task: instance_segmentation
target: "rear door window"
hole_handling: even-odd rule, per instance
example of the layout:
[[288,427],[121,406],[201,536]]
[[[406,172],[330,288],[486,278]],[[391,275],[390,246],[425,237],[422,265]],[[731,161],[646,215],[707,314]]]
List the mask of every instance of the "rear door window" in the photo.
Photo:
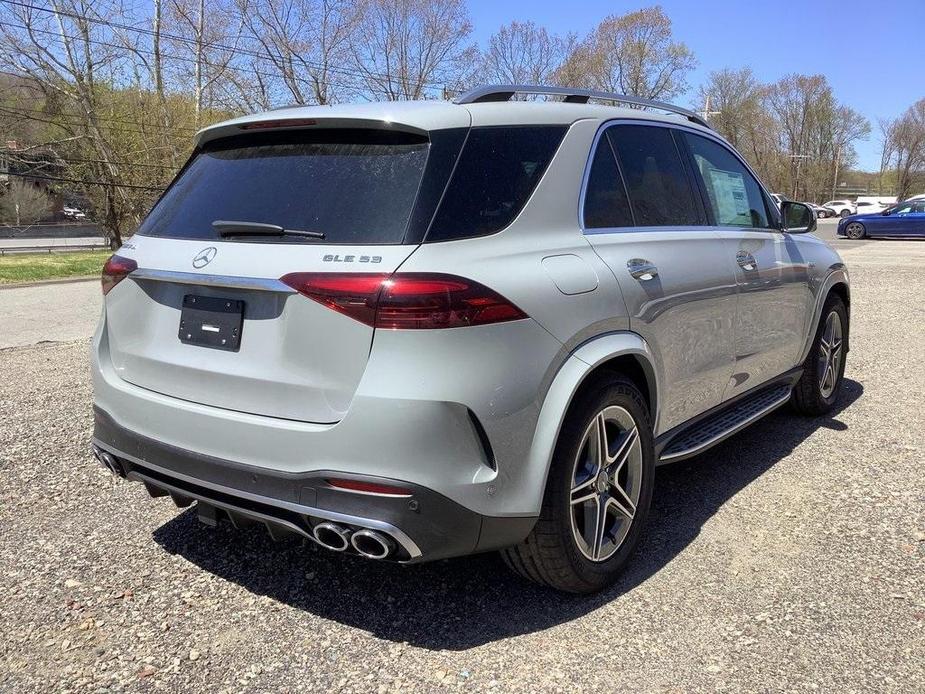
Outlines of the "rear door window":
[[711,140],[685,131],[683,136],[689,146],[713,215],[716,225],[753,228],[769,228],[768,216],[760,186],[741,162],[725,147]]
[[625,189],[608,137],[599,138],[589,173],[585,193],[583,216],[585,228],[590,229],[629,227],[633,225],[633,219]]
[[426,238],[426,242],[445,241],[487,235],[500,231],[509,225],[520,212],[542,176],[562,140],[566,130],[565,126],[474,127],[470,132],[437,213]]
[[[218,239],[212,221],[225,220],[273,224],[289,229],[323,232],[325,244],[399,244],[403,240],[428,157],[429,141],[422,136],[378,131],[322,130],[241,136],[209,143],[195,154],[137,231],[148,236],[193,239]],[[234,240],[297,243],[306,239],[288,235],[284,237],[238,237]]]
[[669,129],[657,126],[617,125],[606,131],[617,157],[623,176],[636,226],[690,226],[704,224],[695,199],[691,181]]

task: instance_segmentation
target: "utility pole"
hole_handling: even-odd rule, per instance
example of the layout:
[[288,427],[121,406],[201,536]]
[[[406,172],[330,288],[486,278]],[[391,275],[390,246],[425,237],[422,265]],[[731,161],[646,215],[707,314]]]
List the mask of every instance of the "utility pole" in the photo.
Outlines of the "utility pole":
[[711,99],[709,94],[705,95],[705,99],[702,111],[699,114],[704,121],[709,121],[710,116],[719,115],[721,114],[721,111],[710,111],[710,103]]
[[811,155],[795,154],[790,154],[789,157],[797,160],[796,165],[796,169],[791,193],[794,198],[798,198],[797,189],[800,179],[800,172],[802,160],[811,158]]

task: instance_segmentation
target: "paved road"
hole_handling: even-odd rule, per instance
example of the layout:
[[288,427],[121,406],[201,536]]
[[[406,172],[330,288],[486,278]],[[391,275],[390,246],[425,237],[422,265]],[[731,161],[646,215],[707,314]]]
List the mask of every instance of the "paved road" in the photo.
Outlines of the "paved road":
[[[150,500],[139,485],[112,480],[87,454],[92,423],[86,340],[0,351],[0,596],[0,691],[126,690],[137,691],[445,691],[834,691],[925,692],[925,431],[925,309],[925,243],[878,242],[844,252],[854,281],[852,339],[842,403],[830,417],[804,420],[780,411],[701,457],[658,471],[651,522],[633,564],[618,585],[594,598],[563,597],[509,575],[494,554],[407,568],[351,559],[296,544],[272,544],[261,530],[208,529],[164,499]],[[99,288],[90,284],[41,289],[36,305],[73,304],[72,296]],[[56,329],[60,317],[42,324]]]
[[0,349],[29,345],[44,341],[57,342],[86,338],[92,335],[101,311],[101,294],[99,280],[94,280],[16,288],[0,288]]

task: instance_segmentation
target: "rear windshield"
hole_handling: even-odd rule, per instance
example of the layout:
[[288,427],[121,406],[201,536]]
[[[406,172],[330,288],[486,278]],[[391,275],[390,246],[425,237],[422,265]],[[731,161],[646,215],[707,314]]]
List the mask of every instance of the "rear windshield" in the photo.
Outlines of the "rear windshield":
[[[427,159],[429,144],[425,137],[377,131],[331,130],[323,131],[251,135],[216,141],[198,151],[141,225],[137,233],[149,236],[191,239],[218,239],[212,223],[217,220],[270,224],[289,229],[324,233],[324,244],[393,244],[402,243]],[[300,236],[270,237],[237,236],[234,240],[295,243],[314,241]]]

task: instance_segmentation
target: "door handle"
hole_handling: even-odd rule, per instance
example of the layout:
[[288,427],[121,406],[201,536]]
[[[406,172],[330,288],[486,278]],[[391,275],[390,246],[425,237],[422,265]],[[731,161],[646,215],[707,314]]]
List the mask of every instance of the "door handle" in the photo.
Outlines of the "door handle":
[[736,258],[737,263],[744,271],[753,271],[757,269],[757,262],[753,255],[746,251],[737,251]]
[[632,277],[639,280],[646,281],[650,280],[658,276],[658,268],[648,260],[638,258],[634,258],[627,261],[627,267]]

